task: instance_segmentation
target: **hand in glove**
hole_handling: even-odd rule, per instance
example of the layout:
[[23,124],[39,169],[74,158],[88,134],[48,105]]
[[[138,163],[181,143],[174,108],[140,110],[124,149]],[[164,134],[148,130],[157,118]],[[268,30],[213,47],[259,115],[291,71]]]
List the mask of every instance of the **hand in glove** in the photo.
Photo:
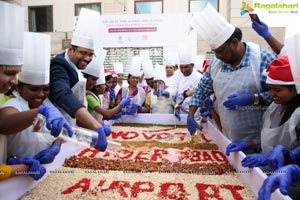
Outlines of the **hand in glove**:
[[60,146],[59,146],[55,144],[54,144],[48,148],[41,151],[36,155],[35,154],[34,159],[38,160],[41,164],[45,164],[50,163],[54,160],[56,155],[60,152]]
[[128,108],[127,113],[129,115],[133,115],[137,113],[138,113],[138,112],[141,108],[142,107],[136,104],[133,104]]
[[228,110],[235,110],[239,107],[237,106],[246,106],[252,104],[254,100],[253,94],[248,93],[242,94],[240,94],[236,93],[238,94],[233,94],[227,97],[227,100],[224,101],[223,104]]
[[294,150],[290,151],[290,157],[293,163],[300,164],[300,147],[295,148]]
[[120,103],[123,108],[129,105],[131,101],[131,98],[133,97],[123,97]]
[[267,157],[268,159],[269,154],[248,154],[242,161],[241,163],[243,167],[247,167],[251,168],[260,166],[264,166],[268,164],[267,161]]
[[109,91],[109,93],[110,101],[114,101],[115,99],[115,94],[114,89],[110,88]]
[[194,135],[196,131],[196,129],[202,130],[202,128],[195,120],[193,116],[189,115],[188,114],[187,121],[187,126],[188,130],[191,135]]
[[98,128],[95,130],[98,134],[98,138],[93,138],[93,142],[94,148],[102,152],[104,152],[106,149],[108,144],[106,138],[103,127],[99,128]]
[[108,136],[111,134],[111,130],[110,126],[103,123],[101,123],[102,126],[104,130],[105,135]]
[[[29,165],[28,170],[27,168],[28,175],[30,175],[34,180],[38,180],[46,173],[46,169],[41,165],[39,161],[34,159],[35,158],[29,157],[26,157],[22,158],[11,158],[8,162],[9,166],[10,165],[22,164]],[[30,173],[31,172],[33,173]]]
[[231,152],[241,151],[246,150],[250,147],[249,146],[248,142],[243,142],[235,143],[237,142],[233,142],[229,144],[226,149],[226,155],[229,156]]
[[173,101],[175,105],[181,105],[187,96],[186,95],[184,91],[182,94],[179,94],[173,97]]
[[269,29],[268,27],[265,23],[261,22],[261,24],[260,24],[254,20],[252,20],[252,27],[257,33],[258,34],[265,39],[268,39],[271,35],[270,31],[269,33]]
[[283,166],[284,166],[285,160],[285,148],[281,145],[277,145],[277,146],[273,148],[268,157],[267,162],[269,166],[270,166],[272,170],[275,170]]
[[213,103],[210,97],[207,97],[204,101],[204,105],[207,109],[209,111],[213,109],[214,109],[213,104]]
[[270,200],[271,198],[271,194],[278,186],[280,191],[283,195],[287,195],[289,186],[293,183],[300,181],[300,167],[294,164],[292,164],[280,168],[273,174],[266,178],[263,184],[258,193],[258,200]]
[[55,137],[57,137],[60,133],[63,127],[67,129],[69,137],[71,137],[73,134],[73,130],[70,125],[66,120],[59,110],[54,106],[52,105],[42,105],[38,108],[38,112],[46,117],[46,125],[47,129],[51,130],[51,135]]
[[176,111],[174,114],[176,118],[180,121],[181,121],[181,117],[179,111]]
[[118,112],[110,118],[108,119],[110,120],[114,120],[119,118],[124,114],[122,110]]
[[160,94],[164,97],[168,96],[169,94],[169,92],[165,90],[163,90],[157,89],[156,92],[156,96],[159,96]]
[[202,107],[203,108],[200,108],[199,112],[201,117],[205,118],[209,116],[209,113],[206,108]]

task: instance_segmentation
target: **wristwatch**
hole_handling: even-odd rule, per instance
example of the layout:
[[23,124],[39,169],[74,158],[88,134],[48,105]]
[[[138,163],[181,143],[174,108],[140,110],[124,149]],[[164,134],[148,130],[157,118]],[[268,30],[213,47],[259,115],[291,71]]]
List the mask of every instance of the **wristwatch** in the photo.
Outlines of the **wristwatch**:
[[259,94],[255,93],[254,96],[254,101],[253,105],[257,106],[258,104],[259,106]]

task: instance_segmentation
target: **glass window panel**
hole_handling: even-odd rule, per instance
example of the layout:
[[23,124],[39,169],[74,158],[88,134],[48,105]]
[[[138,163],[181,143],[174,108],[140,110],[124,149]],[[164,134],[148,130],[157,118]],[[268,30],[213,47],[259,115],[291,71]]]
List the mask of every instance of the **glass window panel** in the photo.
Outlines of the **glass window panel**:
[[30,25],[29,23],[29,28],[31,32],[52,32],[53,30],[53,21],[52,10],[52,6],[48,6],[44,7],[29,7],[29,19]]
[[81,8],[85,8],[93,10],[98,12],[101,13],[101,3],[97,3],[93,4],[76,4],[75,7],[75,16],[79,16],[79,15]]
[[135,2],[135,10],[136,14],[155,14],[162,13],[162,2],[160,1],[157,1],[153,2]]
[[208,3],[210,3],[218,12],[218,0],[190,0],[190,13],[196,13],[201,11],[207,4]]

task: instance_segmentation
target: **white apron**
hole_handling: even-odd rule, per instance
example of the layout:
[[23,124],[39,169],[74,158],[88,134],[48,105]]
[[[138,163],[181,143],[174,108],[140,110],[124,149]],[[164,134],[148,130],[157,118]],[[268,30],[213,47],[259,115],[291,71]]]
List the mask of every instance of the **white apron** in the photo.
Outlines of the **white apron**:
[[263,127],[261,133],[261,141],[262,153],[269,153],[275,146],[279,144],[283,146],[288,150],[291,150],[299,146],[299,144],[297,136],[295,129],[297,125],[300,121],[300,108],[297,108],[286,122],[280,126],[274,128],[270,128],[272,127],[274,115],[278,115],[281,110],[281,105],[277,104],[273,102],[268,108],[263,117],[264,122]]
[[237,110],[228,110],[223,104],[229,95],[236,93],[259,93],[262,91],[259,78],[260,74],[260,50],[258,46],[253,44],[248,44],[251,48],[250,67],[244,67],[238,70],[231,72],[221,72],[223,62],[219,60],[213,63],[211,76],[213,80],[213,86],[217,102],[217,107],[220,117],[222,128],[223,133],[231,140],[235,142],[247,141],[252,140],[259,143],[260,139],[259,137],[262,126],[262,121],[263,109],[254,109],[259,107],[252,106],[248,107],[246,106],[241,108]]
[[[33,130],[33,126],[32,125],[27,128],[15,134],[11,134],[6,136],[7,138],[7,155],[12,156],[22,157],[29,156],[34,156],[41,151],[51,146],[55,139],[50,133],[36,133],[31,130]],[[22,112],[30,110],[28,103],[23,97],[21,97],[19,93],[15,92],[14,94],[16,98],[10,100],[2,107],[13,107],[19,110],[19,112]],[[44,99],[43,105],[52,105],[52,104],[48,99]],[[46,129],[47,130],[45,126],[44,129]]]
[[[92,115],[98,122],[102,122],[103,120],[103,116],[94,110],[93,110],[91,114],[92,114]],[[100,100],[97,96],[97,94],[96,96],[93,92],[89,91],[86,91],[86,94],[91,95],[96,99],[100,106]]]
[[157,100],[157,96],[152,93],[151,94],[151,106],[150,104],[151,109],[151,113],[169,114],[174,114],[172,102],[171,98],[169,99],[168,99],[164,97],[163,98],[162,100]]
[[[178,94],[182,94],[185,90],[190,89],[190,90],[196,88],[202,76],[202,75],[195,70],[193,70],[192,74],[189,76],[185,76],[182,74],[177,76],[178,86]],[[185,113],[186,115],[189,111],[189,104],[192,97],[187,97],[180,106],[180,113],[183,114]]]
[[[6,164],[7,153],[6,149],[7,151],[6,140],[6,136],[1,134],[0,132],[0,165],[2,165]],[[1,99],[0,103],[0,106],[2,106],[2,95],[4,94],[0,94],[0,98],[1,96],[0,101]]]
[[[71,89],[73,93],[80,102],[87,108],[86,89],[86,77],[85,79],[82,73],[70,60],[67,54],[68,51],[66,49],[65,58],[72,68],[76,70],[78,77],[79,80]],[[76,119],[75,119],[62,109],[60,107],[60,110],[66,119],[71,125],[72,126],[76,126]]]
[[[137,86],[138,92],[135,96],[131,98],[131,104],[135,104],[141,106],[144,104],[146,98],[146,94],[143,88],[139,86]],[[129,90],[128,87],[122,87],[122,98],[124,97],[128,97],[128,95],[130,95],[128,91]]]

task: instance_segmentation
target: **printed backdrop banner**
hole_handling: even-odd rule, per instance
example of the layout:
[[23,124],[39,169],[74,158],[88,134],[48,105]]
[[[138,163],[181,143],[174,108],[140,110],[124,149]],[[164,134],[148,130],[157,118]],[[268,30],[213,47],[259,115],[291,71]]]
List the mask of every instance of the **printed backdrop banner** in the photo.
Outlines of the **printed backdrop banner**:
[[151,47],[164,46],[171,47],[176,45],[180,42],[184,41],[190,42],[196,45],[197,41],[197,36],[195,31],[190,32],[189,26],[192,15],[190,14],[143,14],[135,15],[107,15],[101,16],[101,46],[106,47]]

